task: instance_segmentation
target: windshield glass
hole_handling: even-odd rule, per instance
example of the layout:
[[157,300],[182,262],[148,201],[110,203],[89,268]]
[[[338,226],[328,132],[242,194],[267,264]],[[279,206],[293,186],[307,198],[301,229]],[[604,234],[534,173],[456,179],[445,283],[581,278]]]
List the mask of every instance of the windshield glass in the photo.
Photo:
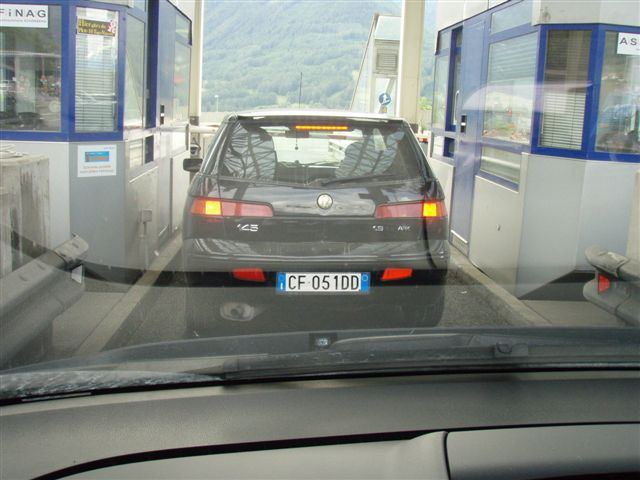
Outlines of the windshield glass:
[[578,2],[462,2],[419,0],[308,1],[110,0],[25,0],[0,7],[0,397],[7,402],[51,394],[197,384],[201,382],[323,375],[372,375],[433,370],[638,367],[640,315],[640,24],[627,7],[600,0],[587,10]]

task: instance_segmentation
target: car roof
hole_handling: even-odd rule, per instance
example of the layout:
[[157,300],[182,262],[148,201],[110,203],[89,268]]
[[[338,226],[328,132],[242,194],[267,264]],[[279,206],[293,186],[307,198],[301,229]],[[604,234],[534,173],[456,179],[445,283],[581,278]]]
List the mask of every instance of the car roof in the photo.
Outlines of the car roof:
[[342,119],[348,118],[355,119],[377,120],[396,121],[402,121],[401,118],[389,116],[385,114],[381,114],[343,110],[317,109],[266,109],[262,110],[255,110],[239,112],[235,115],[239,118],[276,117],[297,117],[320,117]]

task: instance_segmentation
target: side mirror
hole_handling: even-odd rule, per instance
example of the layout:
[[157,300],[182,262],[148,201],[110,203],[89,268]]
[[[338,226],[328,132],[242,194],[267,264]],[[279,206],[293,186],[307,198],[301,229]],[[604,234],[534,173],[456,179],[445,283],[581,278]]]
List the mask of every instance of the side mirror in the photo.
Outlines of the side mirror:
[[192,157],[183,159],[183,168],[185,171],[195,173],[199,171],[202,165],[203,159],[196,157]]

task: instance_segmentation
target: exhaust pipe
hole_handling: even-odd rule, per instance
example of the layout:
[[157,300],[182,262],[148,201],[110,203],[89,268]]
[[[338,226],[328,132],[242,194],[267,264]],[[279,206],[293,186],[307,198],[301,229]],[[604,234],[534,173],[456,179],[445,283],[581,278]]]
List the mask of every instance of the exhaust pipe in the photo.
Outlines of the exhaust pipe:
[[264,308],[253,306],[246,303],[232,302],[225,302],[220,307],[220,313],[221,317],[227,320],[241,322],[251,321],[262,312]]

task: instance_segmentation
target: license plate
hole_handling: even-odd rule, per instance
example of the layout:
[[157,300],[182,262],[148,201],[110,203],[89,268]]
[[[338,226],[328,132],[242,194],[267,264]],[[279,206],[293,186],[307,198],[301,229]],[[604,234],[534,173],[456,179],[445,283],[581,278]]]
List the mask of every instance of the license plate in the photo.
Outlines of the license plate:
[[368,293],[370,285],[370,273],[278,273],[276,290],[279,293]]

